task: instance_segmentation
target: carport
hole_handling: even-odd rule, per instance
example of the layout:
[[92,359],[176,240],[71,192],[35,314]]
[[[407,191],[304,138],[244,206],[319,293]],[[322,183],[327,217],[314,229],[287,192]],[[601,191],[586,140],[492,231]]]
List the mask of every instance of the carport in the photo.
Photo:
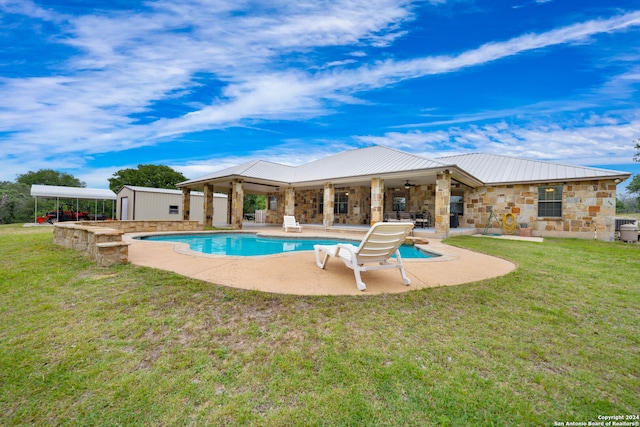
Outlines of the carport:
[[[35,184],[31,186],[31,196],[35,198],[34,222],[37,222],[38,200],[39,197],[50,199],[56,198],[56,212],[60,212],[60,199],[72,199],[76,201],[76,212],[79,212],[79,200],[95,200],[94,208],[93,219],[98,219],[98,200],[103,202],[102,208],[104,212],[104,200],[116,200],[116,194],[110,190],[105,189],[60,186],[42,185]],[[111,217],[114,218],[115,212],[115,202],[112,205],[112,213]],[[56,220],[61,219],[57,216]]]

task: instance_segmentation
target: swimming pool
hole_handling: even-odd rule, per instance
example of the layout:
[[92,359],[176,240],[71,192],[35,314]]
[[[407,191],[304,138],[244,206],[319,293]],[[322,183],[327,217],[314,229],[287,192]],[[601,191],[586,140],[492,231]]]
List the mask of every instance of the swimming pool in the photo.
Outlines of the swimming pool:
[[[357,245],[359,241],[313,238],[298,238],[268,237],[247,233],[212,233],[210,234],[180,234],[143,236],[139,239],[150,241],[173,242],[188,244],[191,250],[207,254],[237,256],[260,256],[299,251],[313,251],[313,245],[318,244],[331,245],[339,243],[351,243]],[[423,251],[414,246],[402,245],[399,252],[403,258],[414,259],[424,259],[434,257],[438,255]]]

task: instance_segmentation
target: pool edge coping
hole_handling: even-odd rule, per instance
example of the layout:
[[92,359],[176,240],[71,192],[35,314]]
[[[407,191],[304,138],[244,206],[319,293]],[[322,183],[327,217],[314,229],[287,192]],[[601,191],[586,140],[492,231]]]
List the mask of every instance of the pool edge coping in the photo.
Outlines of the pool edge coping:
[[[311,239],[314,238],[328,240],[342,239],[358,243],[362,240],[355,236],[351,237],[345,237],[344,233],[340,233],[339,237],[332,235],[332,237],[323,236],[318,234],[300,235],[292,235],[277,232],[273,234],[259,231],[239,230],[201,230],[197,231],[166,231],[144,232],[127,233],[123,236],[123,240],[141,242],[145,242],[144,237],[159,235],[197,235],[220,234],[254,234],[257,236],[287,238],[293,240]],[[278,253],[276,254],[243,256],[231,255],[208,254],[201,252],[192,250],[187,243],[155,240],[149,242],[173,245],[174,252],[184,255],[197,256],[197,257],[219,259],[232,258],[242,260],[248,260],[258,258],[270,258],[285,257],[297,253],[312,253],[314,250],[304,250]],[[403,262],[445,262],[459,259],[459,256],[444,253],[429,249],[427,244],[419,244],[415,244],[420,250],[436,256],[425,258],[412,258],[402,257]]]

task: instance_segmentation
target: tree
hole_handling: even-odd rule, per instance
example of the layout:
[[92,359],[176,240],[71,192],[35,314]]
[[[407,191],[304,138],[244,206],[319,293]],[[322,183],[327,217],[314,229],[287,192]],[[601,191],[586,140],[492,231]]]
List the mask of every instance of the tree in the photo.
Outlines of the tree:
[[[636,207],[640,208],[640,174],[636,174],[632,180],[626,188],[630,194],[634,194],[637,196],[636,203]],[[640,162],[640,138],[634,140],[635,144],[634,148],[639,151],[634,155],[633,161]]]
[[245,194],[243,204],[243,213],[255,213],[256,210],[262,210],[266,208],[266,197],[263,195],[249,194]]
[[628,192],[632,194],[637,193],[640,197],[640,174],[636,174],[633,178],[632,180],[626,188]]
[[[86,187],[86,183],[82,181],[70,174],[50,169],[41,169],[37,171],[30,171],[24,174],[18,174],[15,182],[0,182],[0,196],[4,200],[4,204],[0,208],[0,223],[11,223],[28,222],[33,221],[35,206],[35,199],[31,197],[30,192],[31,186],[35,184],[46,185],[53,185],[75,187]],[[38,214],[48,210],[54,210],[56,203],[55,199],[46,200],[42,200],[38,205]]]
[[138,165],[137,169],[129,168],[120,170],[113,174],[113,178],[109,178],[109,188],[113,191],[117,193],[123,186],[128,185],[156,188],[177,189],[176,184],[188,180],[185,176],[171,168],[163,165],[150,165]]
[[6,224],[33,221],[34,202],[29,193],[31,187],[24,184],[4,181],[0,183],[0,196],[3,202],[0,208],[0,223]]
[[70,174],[50,169],[41,169],[36,172],[30,171],[25,174],[21,174],[17,175],[16,183],[24,184],[30,187],[30,186],[35,184],[46,185],[68,186],[71,187],[86,187],[86,183],[82,181]]

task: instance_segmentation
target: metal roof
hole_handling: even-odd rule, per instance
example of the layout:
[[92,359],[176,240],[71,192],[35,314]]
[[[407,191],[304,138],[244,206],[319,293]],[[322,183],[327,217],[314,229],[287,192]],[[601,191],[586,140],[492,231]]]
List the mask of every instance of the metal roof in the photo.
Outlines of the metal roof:
[[294,182],[303,182],[376,175],[445,167],[442,163],[419,156],[382,146],[374,146],[365,148],[346,151],[314,161],[296,168]]
[[178,184],[179,187],[203,183],[228,177],[238,177],[285,184],[320,183],[324,181],[347,180],[363,177],[388,175],[420,174],[424,171],[436,172],[440,169],[457,169],[455,179],[469,181],[469,185],[514,183],[523,182],[541,182],[616,178],[627,179],[631,173],[595,168],[569,165],[498,155],[477,153],[431,159],[382,146],[372,146],[364,148],[345,151],[295,167],[258,160],[232,167],[192,180]]
[[[154,193],[166,194],[181,195],[183,190],[178,190],[158,188],[145,187],[137,186],[126,185],[121,188],[126,188],[132,190],[132,191]],[[192,191],[189,194],[199,196],[203,196],[204,192]],[[227,198],[227,194],[218,193],[214,193],[214,197],[218,197]],[[119,194],[122,189],[117,193]]]
[[102,200],[116,200],[116,195],[111,190],[90,188],[77,187],[55,186],[35,184],[31,186],[31,196],[36,197],[47,197],[52,198],[56,197],[63,198]]
[[247,178],[260,179],[282,182],[293,182],[293,177],[294,167],[260,160],[255,160],[208,174],[195,179],[186,181],[178,184],[179,187],[188,184],[205,182],[221,178],[235,176],[239,176]]
[[437,160],[453,164],[466,171],[486,184],[499,184],[523,182],[540,182],[599,179],[604,178],[627,178],[631,173],[611,170],[563,164],[491,154],[474,153],[461,155],[437,158]]
[[422,170],[445,167],[442,163],[419,156],[382,146],[373,146],[365,148],[345,151],[295,167],[258,160],[249,162],[178,184],[178,186],[184,186],[232,176],[236,176],[291,184],[334,179],[376,175],[410,171]]

